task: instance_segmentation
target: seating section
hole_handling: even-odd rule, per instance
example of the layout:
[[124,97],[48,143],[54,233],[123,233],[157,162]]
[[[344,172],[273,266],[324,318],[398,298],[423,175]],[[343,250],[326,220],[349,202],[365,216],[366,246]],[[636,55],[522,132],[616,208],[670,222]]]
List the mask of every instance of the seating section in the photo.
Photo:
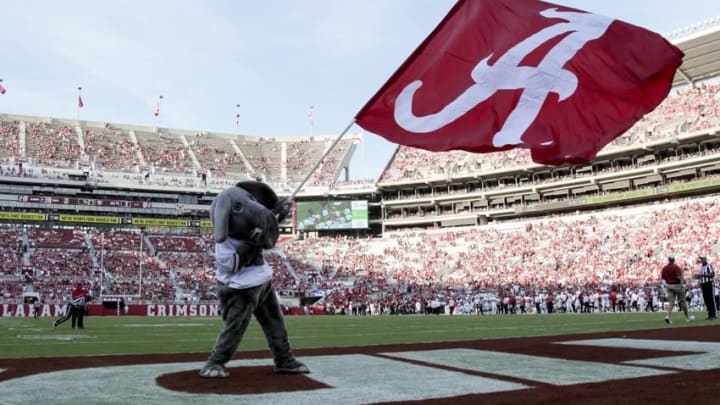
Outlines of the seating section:
[[140,247],[141,233],[134,231],[130,231],[118,229],[103,231],[99,230],[95,232],[91,232],[89,235],[95,250],[118,251],[137,251]]
[[229,138],[211,134],[206,134],[199,132],[192,139],[186,138],[201,167],[206,170],[210,170],[214,173],[219,172],[229,172],[242,173],[247,172],[247,168],[244,163],[241,154],[233,148]]
[[[81,169],[88,170],[92,179],[99,183],[142,184],[195,189],[222,189],[240,180],[261,179],[271,184],[278,190],[292,190],[316,164],[335,138],[265,138],[209,133],[205,131],[189,131],[165,129],[159,132],[155,129],[102,123],[79,123],[67,120],[44,119],[32,120],[0,114],[0,175],[67,179],[69,172]],[[342,140],[324,160],[310,183],[314,185],[334,183],[349,152],[353,140]],[[25,161],[25,171],[19,172],[17,164]]]
[[[468,298],[482,291],[492,291],[500,294],[517,291],[529,296],[582,291],[586,294],[596,294],[611,289],[639,291],[658,286],[658,272],[671,252],[680,264],[693,271],[697,254],[701,252],[716,256],[720,251],[716,240],[706,236],[720,234],[720,202],[713,196],[654,205],[614,209],[601,212],[495,224],[485,226],[422,231],[388,232],[384,238],[363,239],[326,237],[300,240],[286,238],[264,256],[274,269],[274,287],[283,295],[324,295],[325,302],[347,306],[361,302],[387,306],[391,302],[416,302],[452,296]],[[4,257],[14,258],[15,267],[6,264],[0,278],[0,294],[10,294],[28,286],[19,281],[18,265],[23,267],[23,236],[29,240],[28,264],[33,268],[32,284],[46,296],[61,299],[77,281],[87,282],[98,291],[101,284],[105,295],[135,295],[138,301],[169,302],[180,300],[215,300],[212,236],[145,235],[129,230],[84,231],[72,229],[14,228],[5,226],[0,233]],[[145,241],[140,252],[140,238]]]
[[42,228],[31,228],[28,233],[29,243],[30,247],[35,248],[59,248],[82,249],[87,247],[84,237],[84,232],[75,229],[67,228],[58,229]]
[[720,202],[715,198],[705,198],[660,206],[613,210],[599,214],[454,230],[405,232],[392,234],[385,238],[361,242],[330,238],[314,241],[292,241],[284,248],[300,255],[306,254],[310,263],[334,263],[335,277],[320,280],[325,286],[339,282],[353,287],[336,289],[329,294],[331,298],[346,303],[351,300],[365,299],[369,291],[378,299],[422,299],[422,294],[431,291],[430,295],[446,294],[459,288],[474,291],[489,289],[499,292],[515,287],[527,292],[581,290],[596,292],[611,286],[639,288],[658,284],[659,270],[666,262],[666,255],[673,252],[682,264],[694,270],[694,259],[698,252],[718,252],[720,248],[714,239],[709,240],[705,235],[717,233],[720,227],[713,222],[720,216]]
[[[718,257],[720,246],[710,235],[720,235],[720,201],[714,196],[635,207],[618,208],[590,214],[579,214],[452,229],[387,231],[383,238],[367,239],[324,237],[299,240],[284,237],[264,258],[273,266],[275,288],[283,295],[324,295],[325,302],[348,308],[360,304],[375,308],[450,299],[467,300],[483,291],[508,296],[600,294],[612,289],[634,294],[658,286],[658,272],[670,252],[692,271],[695,265],[693,259],[700,251]],[[289,189],[303,179],[328,148],[333,139],[315,138],[303,140],[222,136],[217,134],[143,130],[99,125],[83,127],[59,120],[20,120],[0,117],[0,176],[63,176],[54,170],[76,169],[79,162],[90,162],[106,182],[114,173],[125,181],[185,187],[223,187],[243,178],[261,178]],[[214,236],[142,233],[134,229],[91,229],[1,225],[0,230],[0,301],[14,300],[30,288],[40,291],[50,301],[62,302],[77,281],[87,282],[96,294],[134,296],[137,301],[215,300]],[[605,149],[636,148],[651,142],[668,141],[680,135],[720,126],[720,84],[702,84],[697,88],[676,90],[658,107]],[[528,152],[521,149],[491,154],[456,152],[432,153],[399,146],[379,182],[415,181],[440,176],[456,176],[531,165]],[[308,181],[308,186],[364,187],[372,182],[335,182],[353,145],[351,140],[342,140]],[[399,212],[388,208],[386,221],[401,217],[451,214],[443,207],[436,212]],[[200,185],[198,173],[210,172],[209,185]],[[17,162],[28,162],[21,174]],[[616,166],[611,170],[625,170],[631,167]]]
[[[27,160],[25,176],[59,176],[50,172],[55,169],[76,169],[83,161],[92,164],[99,181],[156,184],[161,186],[221,189],[239,180],[260,178],[283,191],[292,190],[315,165],[334,139],[330,137],[313,137],[302,139],[280,138],[264,138],[208,133],[204,131],[177,131],[164,129],[161,133],[148,129],[96,123],[82,127],[75,122],[58,120],[21,120],[5,116],[0,118],[0,164],[12,165],[1,175],[20,175],[13,164],[22,159]],[[608,150],[638,146],[646,143],[671,140],[678,135],[714,128],[720,125],[720,108],[717,103],[720,87],[719,83],[702,83],[698,87],[676,89],[654,110],[621,136],[603,149]],[[386,183],[450,176],[480,174],[505,168],[534,165],[527,149],[517,149],[496,153],[478,154],[456,151],[433,153],[418,149],[400,146],[379,179]],[[355,139],[342,139],[308,180],[307,187],[332,185],[336,182]],[[145,176],[141,167],[149,167],[151,176]],[[209,173],[203,183],[198,176]]]
[[19,278],[21,269],[23,264],[22,261],[23,247],[22,234],[20,228],[10,227],[2,227],[0,230],[0,276],[11,276],[15,278]]
[[126,132],[118,129],[102,128],[86,128],[83,137],[85,147],[84,151],[87,161],[93,163],[95,168],[102,171],[111,171],[132,172],[139,163],[136,145],[132,141]]
[[35,165],[62,168],[74,168],[76,163],[81,157],[81,149],[78,140],[78,134],[75,126],[67,125],[54,125],[43,121],[39,122],[28,123],[26,130],[25,142],[26,146],[26,157],[30,159]]
[[0,161],[3,165],[9,163],[9,158],[19,156],[20,148],[19,122],[15,121],[8,121],[0,117]]
[[27,237],[27,256],[21,259],[23,269],[30,268],[25,279],[24,290],[30,290],[41,291],[44,296],[51,300],[62,300],[68,297],[70,292],[77,282],[81,281],[85,283],[92,282],[93,263],[84,238],[84,232],[71,228],[60,228],[56,229],[44,228],[31,228],[26,231],[20,232],[19,238]]
[[251,174],[251,178],[260,178],[269,181],[281,178],[281,158],[282,144],[273,139],[260,139],[256,140],[245,140],[237,141],[236,143],[245,155],[254,171]]
[[162,251],[198,252],[202,251],[204,248],[204,241],[201,239],[196,237],[180,236],[154,235],[150,235],[148,238],[153,247],[157,250]]
[[[333,184],[338,177],[345,156],[353,141],[350,139],[342,139],[323,161],[318,168],[312,175],[308,181],[308,186],[321,186],[327,184]],[[319,159],[319,158],[306,161],[306,167],[303,173],[306,175]],[[329,142],[325,145],[329,147],[330,143]],[[322,154],[326,151],[323,149]]]
[[140,150],[145,160],[146,165],[151,166],[155,168],[155,173],[160,174],[168,173],[173,174],[184,174],[193,172],[195,168],[183,143],[179,135],[175,134],[155,133],[136,131],[135,133]]

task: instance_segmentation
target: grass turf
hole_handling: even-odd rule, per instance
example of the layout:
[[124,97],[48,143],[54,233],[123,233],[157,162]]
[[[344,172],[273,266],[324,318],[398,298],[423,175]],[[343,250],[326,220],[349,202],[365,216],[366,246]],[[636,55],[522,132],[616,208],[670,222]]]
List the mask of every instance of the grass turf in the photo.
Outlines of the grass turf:
[[[681,314],[673,314],[674,325],[666,325],[663,320],[665,313],[642,313],[572,314],[485,316],[385,316],[363,317],[339,316],[305,316],[286,317],[292,348],[340,347],[391,344],[461,341],[493,338],[539,336],[707,325],[703,313],[696,313],[696,322],[685,323]],[[180,317],[109,317],[85,317],[86,329],[71,329],[69,322],[53,329],[52,318],[0,318],[0,358],[11,358],[122,354],[181,353],[209,353],[222,326],[220,318]],[[238,350],[255,350],[268,348],[258,323],[253,320]]]

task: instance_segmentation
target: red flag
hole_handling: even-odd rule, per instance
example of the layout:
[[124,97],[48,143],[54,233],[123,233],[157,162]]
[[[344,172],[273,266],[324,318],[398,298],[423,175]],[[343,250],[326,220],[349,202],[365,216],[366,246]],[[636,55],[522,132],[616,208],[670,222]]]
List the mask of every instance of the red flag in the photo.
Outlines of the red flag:
[[397,143],[433,151],[461,150],[482,153],[522,147],[531,149],[533,161],[544,164],[577,163],[593,159],[601,148],[628,130],[634,123],[656,107],[668,95],[674,74],[682,61],[683,53],[659,35],[628,23],[566,7],[534,0],[460,0],[438,26],[357,114],[356,122],[365,129]]
[[83,108],[84,106],[83,100],[82,99],[80,95],[78,97],[78,108]]
[[6,89],[0,84],[0,94],[4,94],[6,93]]

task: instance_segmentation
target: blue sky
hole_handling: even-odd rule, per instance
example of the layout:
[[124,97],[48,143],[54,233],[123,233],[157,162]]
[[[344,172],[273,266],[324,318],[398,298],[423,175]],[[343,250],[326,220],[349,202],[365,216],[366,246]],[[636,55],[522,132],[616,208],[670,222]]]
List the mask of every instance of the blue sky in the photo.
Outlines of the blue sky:
[[[79,116],[84,120],[236,133],[236,105],[240,103],[239,133],[256,136],[281,137],[337,134],[349,124],[356,113],[448,12],[455,0],[357,0],[195,1],[173,0],[79,1],[26,0],[4,2],[0,35],[0,75],[8,92],[0,97],[0,113],[75,118],[77,111],[77,86],[81,86],[85,106]],[[720,15],[720,0],[560,0],[555,3],[606,15],[664,33]],[[365,134],[365,141],[352,162],[352,178],[376,178],[396,147],[377,135]],[[159,94],[164,96],[159,120],[153,115]],[[313,127],[306,115],[313,105]],[[362,131],[355,125],[350,132]]]

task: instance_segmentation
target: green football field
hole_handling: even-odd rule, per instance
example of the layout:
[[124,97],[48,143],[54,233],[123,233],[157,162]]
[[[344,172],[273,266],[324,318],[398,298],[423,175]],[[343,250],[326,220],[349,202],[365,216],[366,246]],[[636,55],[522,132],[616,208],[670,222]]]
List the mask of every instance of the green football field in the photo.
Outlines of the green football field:
[[[387,316],[361,317],[339,316],[303,316],[286,318],[293,348],[337,347],[414,343],[462,341],[494,338],[540,336],[647,329],[690,327],[711,324],[704,320],[704,313],[696,313],[696,322],[684,323],[681,314],[673,314],[675,324],[667,325],[663,322],[664,313],[635,313],[472,316]],[[57,328],[52,327],[52,318],[0,318],[0,358],[35,357],[116,354],[197,353],[209,352],[222,325],[220,318],[196,317],[109,317],[85,317],[86,329],[72,329],[68,322]],[[267,347],[259,326],[254,319],[240,346],[239,351],[263,349]]]

